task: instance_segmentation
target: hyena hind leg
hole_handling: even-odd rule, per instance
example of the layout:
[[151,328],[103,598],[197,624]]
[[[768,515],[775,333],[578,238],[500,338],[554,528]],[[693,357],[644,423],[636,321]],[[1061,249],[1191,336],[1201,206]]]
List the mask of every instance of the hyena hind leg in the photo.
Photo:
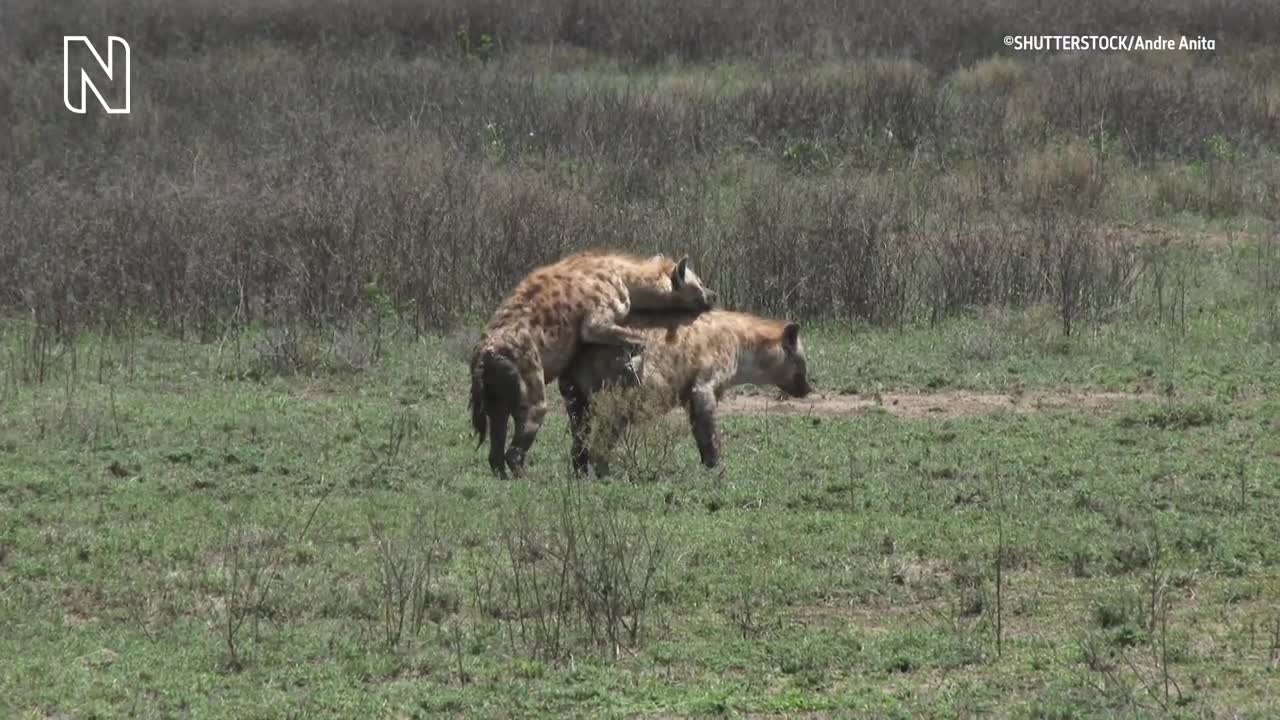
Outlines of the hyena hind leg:
[[507,464],[513,473],[522,475],[527,454],[535,440],[547,411],[547,405],[545,395],[545,384],[539,367],[535,372],[526,373],[524,379],[526,393],[521,403],[513,413],[515,424],[515,429],[511,446],[506,453]]
[[501,479],[507,479],[505,449],[508,430],[509,414],[505,411],[489,413],[490,449],[488,459],[491,470]]

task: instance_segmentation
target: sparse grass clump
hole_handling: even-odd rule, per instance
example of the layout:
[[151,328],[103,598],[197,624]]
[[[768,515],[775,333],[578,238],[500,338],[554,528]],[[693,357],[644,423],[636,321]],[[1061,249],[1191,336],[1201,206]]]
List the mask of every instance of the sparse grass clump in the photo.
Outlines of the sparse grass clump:
[[1207,402],[1168,402],[1150,410],[1125,415],[1119,421],[1120,427],[1149,427],[1164,430],[1185,430],[1212,424],[1220,419],[1222,410]]

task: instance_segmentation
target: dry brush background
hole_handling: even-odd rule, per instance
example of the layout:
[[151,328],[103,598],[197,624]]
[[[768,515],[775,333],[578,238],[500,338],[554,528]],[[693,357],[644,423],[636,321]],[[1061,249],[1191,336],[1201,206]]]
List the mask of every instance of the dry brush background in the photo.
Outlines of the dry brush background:
[[[1044,4],[927,2],[909,12],[895,3],[750,0],[730,9],[709,0],[409,2],[356,3],[324,0],[45,3],[5,0],[0,44],[0,307],[34,322],[30,330],[67,336],[82,328],[145,322],[180,336],[209,339],[254,322],[289,327],[392,311],[427,332],[481,316],[528,268],[583,246],[689,253],[731,305],[773,313],[895,325],[942,318],[985,306],[1053,305],[1066,333],[1076,320],[1165,313],[1162,284],[1173,274],[1167,235],[1142,231],[1185,215],[1270,234],[1280,202],[1280,56],[1277,6],[1250,0]],[[134,113],[127,118],[67,113],[60,103],[60,34],[87,26],[126,37],[134,48]],[[1215,37],[1217,53],[1011,54],[999,42],[1004,33],[1096,31]]]

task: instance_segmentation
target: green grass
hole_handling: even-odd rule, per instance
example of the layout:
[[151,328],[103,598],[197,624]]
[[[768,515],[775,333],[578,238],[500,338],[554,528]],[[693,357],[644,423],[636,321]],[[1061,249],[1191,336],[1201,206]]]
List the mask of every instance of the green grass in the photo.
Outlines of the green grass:
[[[588,484],[584,508],[613,508],[627,542],[659,536],[665,545],[643,634],[616,657],[569,622],[559,656],[536,655],[518,640],[505,539],[523,518],[536,542],[554,544],[564,495],[565,422],[555,413],[535,446],[530,479],[509,484],[493,480],[467,429],[459,340],[393,340],[384,359],[362,370],[244,380],[254,346],[193,345],[146,337],[128,342],[86,340],[58,361],[46,385],[5,382],[0,417],[0,705],[5,716],[349,716],[813,713],[916,717],[986,713],[1022,717],[1078,717],[1162,713],[1163,679],[1151,647],[1166,642],[1173,714],[1273,713],[1280,576],[1280,448],[1273,354],[1262,344],[1224,341],[1246,322],[1225,312],[1197,316],[1186,334],[1116,326],[1069,341],[1019,341],[1001,324],[999,353],[974,360],[962,339],[991,330],[985,319],[896,333],[810,328],[811,365],[826,389],[987,389],[1176,388],[1172,399],[1137,401],[1109,412],[1061,410],[946,420],[908,420],[881,413],[845,418],[725,417],[724,471],[703,472],[681,419],[650,443],[676,442],[661,482]],[[411,524],[418,514],[436,523],[439,567],[423,631],[393,651],[384,644],[375,521],[401,549],[427,543]],[[275,571],[254,634],[252,617],[240,632],[240,666],[231,665],[221,629],[229,580],[227,541],[239,529],[253,541],[243,557]],[[1153,632],[1148,618],[1152,577],[1168,600],[1167,633]],[[994,559],[1003,538],[1002,652],[996,653]]]

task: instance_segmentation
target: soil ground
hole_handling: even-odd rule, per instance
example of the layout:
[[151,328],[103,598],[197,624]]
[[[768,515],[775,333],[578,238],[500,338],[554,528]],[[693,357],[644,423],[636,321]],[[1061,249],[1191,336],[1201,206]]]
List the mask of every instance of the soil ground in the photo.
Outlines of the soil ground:
[[1135,401],[1153,399],[1148,395],[1111,392],[1081,392],[1059,393],[1032,392],[1015,394],[954,391],[935,393],[888,393],[869,396],[834,394],[818,395],[800,399],[761,394],[742,394],[726,398],[719,408],[722,413],[733,415],[768,415],[838,417],[861,415],[881,411],[900,417],[921,418],[931,417],[944,418],[971,417],[1006,412],[1026,413],[1047,410],[1070,409],[1101,411],[1117,408]]

